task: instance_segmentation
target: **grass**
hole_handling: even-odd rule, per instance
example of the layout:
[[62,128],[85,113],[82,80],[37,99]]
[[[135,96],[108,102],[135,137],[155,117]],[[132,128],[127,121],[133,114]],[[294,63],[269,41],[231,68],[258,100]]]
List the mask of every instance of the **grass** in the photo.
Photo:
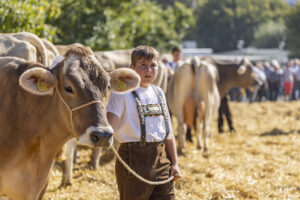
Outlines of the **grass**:
[[[208,153],[203,153],[196,149],[196,144],[187,143],[187,147],[183,150],[185,155],[179,157],[179,164],[181,172],[184,178],[175,183],[176,191],[176,198],[179,200],[189,200],[208,199],[213,200],[230,199],[300,199],[300,102],[267,102],[250,104],[242,103],[230,103],[233,116],[233,121],[237,132],[232,134],[228,133],[218,135],[216,127],[217,127],[216,115],[211,125],[212,134]],[[114,174],[114,161],[103,162],[100,168],[96,171],[90,170],[87,164],[92,150],[85,148],[79,149],[79,156],[78,163],[74,165],[73,181],[73,185],[66,188],[58,189],[61,179],[61,171],[58,164],[52,171],[49,184],[45,199],[70,200],[112,200],[119,199],[117,187]]]

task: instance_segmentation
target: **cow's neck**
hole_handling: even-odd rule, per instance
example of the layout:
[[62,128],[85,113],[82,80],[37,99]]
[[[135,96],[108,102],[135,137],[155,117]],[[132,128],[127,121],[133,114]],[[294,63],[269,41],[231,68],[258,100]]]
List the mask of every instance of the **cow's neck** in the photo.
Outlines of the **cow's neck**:
[[74,137],[73,133],[69,130],[71,130],[71,122],[69,116],[69,111],[63,103],[59,96],[57,92],[55,91],[51,101],[51,107],[56,111],[50,114],[49,113],[48,119],[50,123],[47,123],[47,133],[45,133],[44,137],[43,137],[45,141],[44,142],[48,147],[52,149],[55,154],[60,151],[60,150],[66,141],[71,138]]
[[222,67],[218,67],[219,74],[219,78],[218,87],[220,95],[221,98],[225,96],[225,95],[231,88],[235,87],[234,76],[236,70],[235,67],[227,66],[220,66]]
[[32,113],[31,117],[28,121],[29,124],[33,124],[37,127],[32,128],[26,132],[28,135],[28,149],[32,148],[32,152],[43,155],[45,159],[43,161],[48,163],[53,161],[52,160],[58,151],[59,152],[63,145],[67,140],[73,136],[70,132],[70,123],[68,118],[69,114],[68,111],[56,92],[52,96],[38,97],[32,97],[31,99],[34,104],[32,105],[36,105],[35,109],[32,109]]

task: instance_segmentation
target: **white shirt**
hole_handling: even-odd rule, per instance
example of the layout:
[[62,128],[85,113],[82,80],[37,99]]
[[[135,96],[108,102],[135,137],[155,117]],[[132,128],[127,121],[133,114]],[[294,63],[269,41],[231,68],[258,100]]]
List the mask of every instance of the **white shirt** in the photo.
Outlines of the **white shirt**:
[[[121,143],[130,142],[135,142],[140,141],[141,132],[140,121],[138,114],[137,107],[136,103],[132,94],[131,93],[121,94],[112,93],[109,100],[107,107],[107,112],[110,112],[116,115],[119,119],[119,123],[114,129],[114,134],[115,138]],[[151,117],[145,117],[146,131],[146,142],[155,142],[162,141],[165,137],[166,132],[165,123],[163,115],[159,116]],[[139,87],[136,92],[140,99],[142,105],[155,104],[160,104],[159,100],[152,86],[146,87],[148,88]],[[173,130],[170,117],[168,115],[170,132],[169,131],[168,139],[171,139],[173,136]],[[163,94],[162,90],[159,88],[160,92]],[[165,103],[166,101],[163,95]]]
[[172,62],[165,63],[167,64],[165,65],[169,65],[174,72],[177,68],[179,68],[183,63],[183,61],[179,60],[178,63]]
[[261,81],[261,83],[267,82],[266,81],[266,76],[264,72],[257,67],[255,65],[253,68],[254,73],[256,73],[258,77],[259,81]]

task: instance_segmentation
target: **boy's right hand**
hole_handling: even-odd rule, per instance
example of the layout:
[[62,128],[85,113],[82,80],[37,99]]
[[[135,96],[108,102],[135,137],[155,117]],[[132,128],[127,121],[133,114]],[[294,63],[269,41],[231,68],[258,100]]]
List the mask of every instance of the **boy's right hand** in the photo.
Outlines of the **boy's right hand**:
[[182,177],[179,170],[178,164],[174,165],[172,165],[170,171],[170,176],[174,176],[173,182],[174,181],[175,181],[179,179],[179,178],[183,178]]

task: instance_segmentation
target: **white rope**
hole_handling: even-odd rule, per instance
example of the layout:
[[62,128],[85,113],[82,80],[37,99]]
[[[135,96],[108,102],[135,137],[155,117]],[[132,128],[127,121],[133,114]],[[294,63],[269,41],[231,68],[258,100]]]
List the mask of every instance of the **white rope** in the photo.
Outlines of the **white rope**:
[[169,182],[174,179],[174,176],[172,176],[165,180],[161,181],[151,181],[147,180],[141,176],[139,175],[130,168],[122,159],[119,155],[117,151],[112,144],[110,147],[113,151],[117,158],[126,169],[133,175],[141,181],[146,183],[150,185],[160,185],[165,184]]

